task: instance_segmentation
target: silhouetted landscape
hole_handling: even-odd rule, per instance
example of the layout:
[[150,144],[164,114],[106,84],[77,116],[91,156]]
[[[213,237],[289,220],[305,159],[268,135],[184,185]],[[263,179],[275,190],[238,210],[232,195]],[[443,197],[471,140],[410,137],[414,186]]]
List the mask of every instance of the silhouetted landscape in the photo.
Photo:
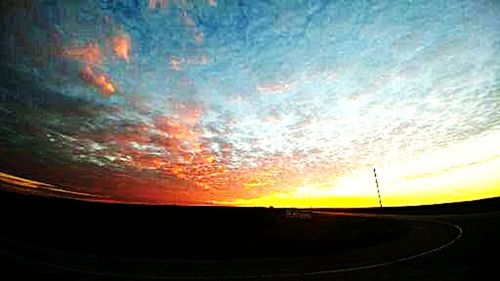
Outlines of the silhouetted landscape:
[[[165,206],[98,203],[46,197],[42,197],[3,192],[0,198],[3,217],[4,229],[3,234],[24,242],[50,248],[87,254],[101,254],[115,256],[168,258],[224,258],[271,257],[319,255],[382,243],[403,237],[408,230],[404,222],[388,218],[372,218],[344,216],[334,217],[314,213],[310,219],[304,219],[287,216],[287,209],[262,208]],[[296,210],[307,214],[310,210]]]
[[[487,215],[494,214],[493,218],[498,218],[499,198],[441,205],[395,208],[333,209],[290,209],[268,208],[159,206],[102,203],[2,192],[0,198],[2,225],[1,236],[2,264],[11,265],[3,271],[10,276],[61,278],[75,278],[79,280],[100,280],[105,277],[120,280],[136,280],[136,274],[148,276],[161,270],[184,280],[186,272],[216,280],[228,274],[238,274],[260,270],[267,272],[288,272],[287,267],[302,267],[307,277],[307,268],[343,267],[375,262],[380,259],[393,260],[398,257],[441,245],[457,234],[451,229],[424,230],[423,234],[414,233],[433,226],[412,218],[421,218],[459,223],[464,230],[464,234],[447,258],[439,259],[441,265],[426,265],[425,274],[442,271],[451,274],[439,279],[444,280],[457,274],[446,269],[459,267],[468,274],[459,277],[485,276],[494,269],[494,261],[486,257],[500,250],[500,226]],[[133,261],[137,268],[116,276],[110,273],[116,268]],[[81,266],[98,271],[89,275],[78,270]],[[294,274],[284,273],[282,277],[293,280]],[[360,255],[366,255],[363,261],[358,261]],[[319,275],[317,281],[328,276]],[[352,274],[357,277],[364,275]]]

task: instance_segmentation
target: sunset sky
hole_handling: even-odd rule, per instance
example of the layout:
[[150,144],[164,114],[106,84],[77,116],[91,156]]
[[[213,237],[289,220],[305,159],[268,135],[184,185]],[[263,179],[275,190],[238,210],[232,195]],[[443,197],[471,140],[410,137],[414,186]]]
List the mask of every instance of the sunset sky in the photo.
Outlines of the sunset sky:
[[494,0],[446,1],[235,1],[209,0],[47,1],[11,1],[1,3],[0,78],[0,181],[20,191],[98,201],[158,204],[253,206],[338,207],[379,206],[372,168],[376,168],[383,202],[388,206],[431,204],[500,196],[500,15],[500,3]]

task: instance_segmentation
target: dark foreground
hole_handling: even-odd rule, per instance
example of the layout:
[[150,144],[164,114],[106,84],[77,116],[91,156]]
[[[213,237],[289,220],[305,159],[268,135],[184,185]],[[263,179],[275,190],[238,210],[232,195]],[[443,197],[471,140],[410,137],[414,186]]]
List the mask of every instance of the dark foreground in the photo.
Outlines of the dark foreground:
[[[460,211],[462,215],[438,215],[440,207],[431,207],[433,214],[414,216],[402,215],[404,208],[394,209],[398,215],[377,215],[333,214],[328,210],[313,214],[311,219],[290,218],[283,209],[245,208],[182,207],[115,205],[36,197],[2,192],[0,196],[1,221],[0,236],[0,280],[7,280],[149,280],[203,279],[286,280],[464,280],[485,278],[491,273],[495,273],[495,261],[489,258],[500,252],[500,213],[496,213],[499,201],[491,200],[444,206],[443,213],[453,213],[453,207]],[[445,223],[455,224],[463,230],[463,235],[457,240],[459,233],[456,228]],[[407,208],[408,213],[417,214],[418,208]],[[471,210],[471,215],[464,211],[464,205]],[[429,208],[421,207],[424,213],[429,213]],[[473,214],[478,210],[489,213]],[[440,249],[450,241],[454,243]]]
[[135,205],[96,203],[63,199],[21,195],[13,193],[0,193],[0,215],[3,226],[0,234],[13,240],[46,248],[81,254],[138,258],[216,259],[278,257],[319,255],[375,245],[402,238],[409,232],[406,223],[390,218],[374,218],[344,216],[334,217],[322,214],[313,214],[311,219],[296,218],[301,215],[311,215],[310,212],[288,214],[286,209],[213,207],[191,207]]

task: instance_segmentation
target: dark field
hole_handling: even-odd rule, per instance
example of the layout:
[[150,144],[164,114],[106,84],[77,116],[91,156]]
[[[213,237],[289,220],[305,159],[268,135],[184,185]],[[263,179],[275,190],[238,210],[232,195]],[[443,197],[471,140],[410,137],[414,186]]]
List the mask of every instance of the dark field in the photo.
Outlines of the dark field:
[[[108,204],[42,197],[0,191],[0,280],[7,280],[194,280],[202,279],[215,280],[417,280],[486,280],[496,273],[496,256],[500,250],[500,199],[496,198],[470,202],[418,207],[355,209],[294,210],[291,218],[289,210],[268,208],[192,207]],[[456,241],[445,248],[440,248],[458,237]],[[303,215],[307,218],[292,217]]]
[[[408,233],[408,228],[404,222],[389,218],[376,218],[341,216],[335,217],[313,213],[311,219],[286,216],[286,209],[258,208],[201,207],[151,206],[94,203],[7,193],[2,193],[0,197],[1,219],[3,224],[2,235],[24,243],[36,245],[41,247],[77,253],[129,257],[179,258],[186,259],[206,259],[321,255],[379,244],[402,238]],[[307,216],[310,210],[302,210]]]

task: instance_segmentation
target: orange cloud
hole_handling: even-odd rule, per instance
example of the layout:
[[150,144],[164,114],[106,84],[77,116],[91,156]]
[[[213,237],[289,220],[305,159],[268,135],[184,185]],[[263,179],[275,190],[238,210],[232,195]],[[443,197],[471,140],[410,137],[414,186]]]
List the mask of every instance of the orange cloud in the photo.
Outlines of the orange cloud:
[[114,94],[116,90],[114,85],[111,81],[109,77],[108,78],[105,74],[99,73],[97,73],[88,65],[81,69],[80,74],[81,78],[88,83],[98,88],[101,93],[106,96],[110,96]]
[[113,51],[117,58],[125,60],[128,64],[129,60],[131,47],[131,41],[129,36],[125,34],[121,34],[115,36],[110,39],[112,46]]
[[190,126],[196,125],[200,120],[203,113],[203,108],[201,105],[197,104],[189,103],[190,104],[182,103],[176,103],[175,102],[174,107],[175,116],[178,117],[181,122]]
[[88,45],[83,47],[74,47],[63,49],[62,55],[69,58],[79,60],[88,64],[100,64],[103,58],[99,47],[96,43],[92,43]]
[[175,106],[174,110],[176,114],[172,116],[162,116],[155,119],[154,125],[156,129],[165,134],[165,137],[156,140],[155,144],[165,148],[169,151],[170,157],[167,162],[166,160],[160,169],[170,175],[182,180],[188,181],[203,189],[222,188],[228,185],[234,177],[226,166],[225,159],[229,159],[231,152],[231,147],[228,145],[223,146],[222,158],[208,146],[201,138],[201,131],[197,125],[200,119],[203,111],[201,106],[181,103]]

